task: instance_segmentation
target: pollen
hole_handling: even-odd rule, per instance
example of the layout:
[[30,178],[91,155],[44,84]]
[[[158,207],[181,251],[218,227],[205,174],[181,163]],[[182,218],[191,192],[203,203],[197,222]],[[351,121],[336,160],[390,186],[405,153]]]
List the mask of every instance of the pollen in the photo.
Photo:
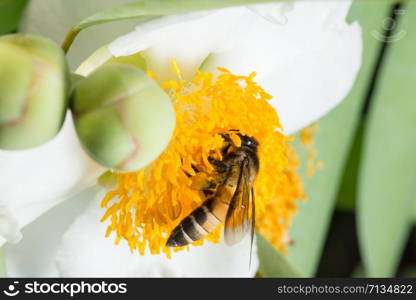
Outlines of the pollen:
[[314,137],[319,131],[319,123],[314,123],[307,127],[306,127],[300,131],[300,141],[302,145],[306,148],[307,152],[306,170],[306,174],[311,177],[315,174],[316,170],[323,169],[323,162],[318,160],[317,161],[318,156],[318,152],[315,145]]
[[[169,235],[179,222],[205,201],[207,196],[203,192],[215,178],[214,168],[209,161],[209,157],[221,159],[221,150],[225,145],[224,134],[228,134],[237,146],[241,144],[238,133],[253,137],[257,140],[259,145],[258,152],[260,167],[254,186],[256,206],[256,227],[277,249],[284,250],[287,246],[288,229],[293,215],[296,211],[296,201],[304,197],[300,180],[296,172],[298,163],[295,152],[287,142],[292,139],[284,135],[278,116],[274,108],[268,102],[272,97],[255,82],[255,73],[245,76],[238,76],[223,68],[218,69],[218,74],[198,72],[190,82],[182,79],[179,68],[174,61],[173,67],[179,79],[166,82],[162,86],[170,96],[176,113],[176,127],[169,145],[158,159],[140,171],[129,173],[117,173],[116,187],[109,191],[102,201],[102,207],[106,209],[101,221],[108,224],[106,236],[114,235],[116,245],[125,239],[132,252],[158,254],[164,253],[167,257],[171,257],[173,251],[189,250],[191,247],[169,248],[165,246]],[[194,242],[192,246],[200,246],[207,241],[216,243],[220,241],[222,230],[221,226],[201,240]]]

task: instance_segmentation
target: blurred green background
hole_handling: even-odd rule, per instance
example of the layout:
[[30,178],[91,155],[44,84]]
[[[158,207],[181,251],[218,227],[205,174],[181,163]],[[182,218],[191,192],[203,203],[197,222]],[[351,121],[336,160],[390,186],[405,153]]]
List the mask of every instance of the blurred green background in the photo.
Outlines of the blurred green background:
[[[346,99],[335,109],[319,121],[319,129],[315,132],[313,145],[306,147],[299,142],[299,134],[294,143],[302,163],[300,171],[309,199],[299,204],[299,211],[294,220],[290,235],[294,243],[290,248],[288,257],[280,254],[262,237],[258,236],[259,253],[261,262],[259,275],[265,277],[295,277],[299,276],[342,277],[389,277],[393,276],[416,277],[416,61],[416,1],[355,0],[348,16],[348,22],[358,21],[362,27],[364,48],[362,67],[354,85]],[[18,31],[27,0],[0,0],[0,35]],[[306,174],[308,154],[315,149],[318,154],[316,160],[323,162],[323,167],[317,169],[313,177]],[[209,2],[212,7],[222,7],[221,1]],[[0,262],[0,269],[5,270]]]

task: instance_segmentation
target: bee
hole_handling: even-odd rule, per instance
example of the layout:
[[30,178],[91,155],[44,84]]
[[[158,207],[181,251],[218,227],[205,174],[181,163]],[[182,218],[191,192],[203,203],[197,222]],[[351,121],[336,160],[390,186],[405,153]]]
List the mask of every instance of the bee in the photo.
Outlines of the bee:
[[228,135],[224,134],[223,137],[227,144],[222,148],[223,160],[217,160],[210,156],[209,161],[214,167],[218,176],[215,192],[210,196],[197,208],[181,221],[177,227],[171,233],[166,245],[168,247],[176,247],[185,246],[199,240],[217,228],[220,224],[224,224],[224,235],[225,241],[229,246],[237,243],[249,232],[251,232],[251,241],[253,241],[255,222],[255,197],[253,187],[259,168],[259,161],[257,152],[258,142],[252,137],[240,134],[238,134],[241,140],[241,145],[237,148]]

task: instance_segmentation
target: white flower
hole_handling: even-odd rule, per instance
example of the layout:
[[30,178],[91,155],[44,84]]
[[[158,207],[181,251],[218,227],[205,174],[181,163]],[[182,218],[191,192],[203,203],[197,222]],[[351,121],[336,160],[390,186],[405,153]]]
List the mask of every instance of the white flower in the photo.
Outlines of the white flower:
[[43,145],[29,150],[19,151],[10,151],[0,150],[0,172],[1,176],[0,187],[1,194],[0,199],[0,246],[6,241],[14,243],[21,239],[20,229],[25,226],[51,207],[83,190],[90,185],[94,184],[97,177],[103,170],[87,156],[81,148],[72,123],[72,116],[68,113],[62,130],[54,139]]
[[[270,4],[232,8],[164,17],[140,25],[132,32],[117,39],[81,66],[78,71],[86,74],[111,57],[129,55],[142,51],[150,68],[162,81],[171,78],[170,63],[175,57],[185,76],[190,78],[203,62],[205,68],[226,67],[236,74],[248,74],[253,71],[257,72],[257,82],[273,95],[272,105],[277,109],[286,134],[291,134],[323,116],[346,96],[353,83],[361,62],[361,32],[358,23],[347,24],[345,20],[351,3],[347,1],[314,3],[302,2]],[[209,244],[176,254],[171,261],[159,256],[130,254],[127,246],[114,246],[112,240],[104,238],[105,227],[99,220],[103,214],[98,203],[102,191],[91,188],[78,195],[74,194],[86,187],[91,173],[99,169],[81,150],[74,134],[73,125],[68,116],[64,129],[54,140],[38,148],[22,152],[0,152],[1,175],[0,222],[0,235],[10,242],[19,241],[21,228],[35,220],[22,231],[23,237],[20,243],[6,245],[6,265],[8,276],[253,276],[258,262],[256,254],[253,259],[252,270],[248,269],[248,240],[233,247]],[[49,27],[56,28],[56,20],[68,18],[67,11],[75,12],[76,3],[82,7],[86,1],[31,1],[27,30],[47,35]],[[105,28],[96,27],[94,34],[86,32],[83,41],[89,37],[104,36],[110,27],[108,23]],[[55,14],[45,14],[52,4]],[[73,48],[82,48],[83,43],[80,39]]]

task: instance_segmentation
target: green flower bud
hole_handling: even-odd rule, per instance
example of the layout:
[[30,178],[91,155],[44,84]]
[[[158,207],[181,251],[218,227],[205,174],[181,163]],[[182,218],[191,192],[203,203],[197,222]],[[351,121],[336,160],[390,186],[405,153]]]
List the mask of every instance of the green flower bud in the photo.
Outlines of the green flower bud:
[[70,94],[72,94],[72,92],[77,83],[84,79],[86,77],[84,77],[80,75],[75,73],[71,73],[70,76]]
[[53,42],[45,38],[29,35],[16,34],[0,37],[0,148],[10,150],[27,149],[42,144],[53,138],[59,131],[63,123],[67,106],[68,73],[63,51]]
[[121,171],[134,171],[142,168],[158,157],[168,144],[175,125],[175,115],[171,101],[167,94],[143,71],[127,65],[115,63],[111,63],[101,67],[75,85],[71,105],[77,132],[83,146],[92,158],[104,166]]

